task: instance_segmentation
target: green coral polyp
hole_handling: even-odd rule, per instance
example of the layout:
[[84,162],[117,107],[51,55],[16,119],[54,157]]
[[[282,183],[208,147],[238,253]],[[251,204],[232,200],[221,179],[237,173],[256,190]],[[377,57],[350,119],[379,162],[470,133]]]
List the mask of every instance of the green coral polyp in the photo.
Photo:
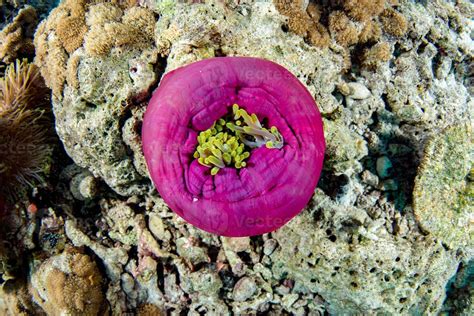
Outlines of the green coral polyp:
[[215,175],[223,168],[227,166],[232,166],[237,169],[245,168],[247,164],[245,160],[250,157],[250,149],[257,148],[264,146],[270,149],[278,149],[282,148],[284,144],[283,139],[277,128],[273,125],[270,129],[264,128],[255,114],[248,115],[247,111],[234,104],[232,107],[232,114],[220,119],[212,125],[212,127],[204,131],[200,132],[197,138],[198,145],[193,157],[202,165],[211,168],[211,175]]

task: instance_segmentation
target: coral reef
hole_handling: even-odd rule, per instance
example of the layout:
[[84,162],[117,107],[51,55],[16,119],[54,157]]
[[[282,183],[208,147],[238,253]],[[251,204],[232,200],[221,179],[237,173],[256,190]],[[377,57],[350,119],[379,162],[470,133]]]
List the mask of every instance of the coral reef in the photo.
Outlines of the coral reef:
[[[0,311],[42,314],[41,305],[51,313],[50,302],[57,302],[62,308],[80,308],[82,291],[65,307],[57,288],[73,288],[77,282],[90,282],[65,270],[72,265],[60,263],[79,255],[102,283],[91,287],[111,314],[262,314],[277,315],[370,314],[472,314],[472,192],[471,141],[468,126],[472,120],[473,4],[468,1],[324,1],[281,1],[224,1],[213,1],[208,3],[142,0],[138,1],[63,1],[40,26],[35,38],[38,64],[54,92],[53,101],[57,130],[71,159],[57,158],[61,165],[48,190],[31,190],[31,201],[20,203],[15,213],[22,215],[8,220],[14,232],[13,244],[3,244],[4,249],[25,249],[24,264],[17,267],[26,277],[13,283],[11,273],[2,273],[4,291],[0,295]],[[284,66],[311,92],[323,116],[329,152],[316,192],[304,211],[276,232],[248,238],[223,238],[202,231],[181,220],[151,188],[141,147],[140,130],[150,91],[158,85],[162,74],[208,57],[237,55],[266,58]],[[59,39],[57,25],[82,25],[82,19],[87,29],[81,41],[67,48]],[[95,26],[121,40],[104,40],[104,50],[87,50],[88,34]],[[123,16],[146,10],[139,32]],[[65,282],[43,290],[40,286],[53,272]],[[34,288],[39,305],[28,302],[27,286]],[[125,28],[141,34],[144,42],[131,38]],[[84,248],[87,255],[65,250],[71,246]],[[8,271],[11,261],[1,260],[0,270]],[[73,12],[81,12],[78,19],[66,19]]]
[[32,294],[36,303],[39,304],[48,315],[101,315],[105,309],[104,300],[104,295],[102,291],[102,277],[94,261],[88,255],[80,253],[77,249],[69,249],[61,254],[50,258],[42,263],[33,274],[31,282],[32,288]]

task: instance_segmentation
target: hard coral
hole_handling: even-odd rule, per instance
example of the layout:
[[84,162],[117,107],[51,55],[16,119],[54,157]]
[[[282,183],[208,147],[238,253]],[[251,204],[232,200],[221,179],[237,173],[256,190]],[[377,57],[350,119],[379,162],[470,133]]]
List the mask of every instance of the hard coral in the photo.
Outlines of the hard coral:
[[427,144],[415,183],[413,193],[415,214],[422,228],[429,232],[450,248],[455,249],[466,246],[474,254],[474,227],[473,223],[474,215],[474,141],[472,127],[470,122],[450,127],[433,137]]
[[87,54],[98,57],[106,56],[114,49],[130,48],[135,49],[143,49],[153,40],[155,20],[153,13],[149,10],[140,7],[134,6],[132,2],[114,1],[110,2],[85,0],[77,1],[68,0],[61,3],[57,8],[53,10],[48,18],[40,24],[35,35],[35,45],[37,52],[35,61],[40,68],[48,86],[52,88],[54,95],[59,97],[62,92],[66,78],[68,56],[72,55],[83,45]]
[[[144,152],[151,176],[160,193],[172,210],[194,225],[207,231],[228,236],[246,236],[266,233],[283,225],[302,210],[312,195],[321,171],[325,147],[321,118],[313,98],[299,81],[283,67],[263,59],[238,57],[221,57],[197,62],[170,72],[164,78],[150,101],[143,123],[142,135]],[[215,139],[213,148],[207,154],[214,158],[204,162],[222,168],[217,174],[197,160],[193,153],[204,141],[199,133],[226,119],[228,115],[241,122],[227,123],[228,127],[240,132],[240,140],[226,141],[225,134],[222,141]],[[247,165],[235,164],[238,169],[219,163],[219,157],[226,161],[227,148],[231,148],[236,141],[248,146],[249,154],[245,156],[246,147],[242,145],[229,153],[230,157],[244,156]],[[261,125],[260,121],[266,122],[268,129]]]
[[331,33],[338,43],[345,47],[350,46],[358,42],[359,37],[359,33],[358,31],[345,13],[341,11],[333,11],[329,17],[329,29]]
[[[90,31],[87,33],[85,41],[85,49],[89,54],[99,56],[108,54],[113,47],[129,46],[135,48],[144,48],[153,38],[155,19],[153,13],[145,8],[134,7],[125,11],[120,22],[109,21],[102,24],[92,25]],[[105,20],[107,17],[94,17],[97,19]]]
[[32,277],[32,294],[35,300],[44,310],[49,315],[101,315],[104,311],[104,296],[102,288],[102,277],[98,268],[94,261],[87,255],[75,249],[68,249],[61,254],[53,257],[42,263],[40,267],[34,273]]
[[310,3],[307,7],[308,13],[304,5],[305,1],[274,0],[274,2],[277,9],[284,15],[288,16],[288,26],[290,30],[299,35],[307,38],[314,46],[324,47],[329,44],[329,35],[326,28],[321,24],[319,22],[321,11],[320,6],[313,3]]
[[345,0],[343,6],[348,15],[353,18],[360,21],[366,21],[370,19],[375,16],[378,16],[383,10],[385,6],[385,0]]
[[[330,39],[328,32],[333,40],[343,48],[345,64],[345,69],[350,69],[351,49],[357,44],[365,44],[372,45],[380,40],[383,35],[381,23],[386,34],[401,37],[407,32],[407,20],[390,6],[396,5],[395,1],[377,0],[342,0],[326,2],[320,1],[298,1],[274,0],[274,4],[278,11],[287,17],[289,30],[305,38],[310,44],[324,48],[330,44]],[[379,58],[378,61],[386,61],[385,58]]]
[[5,196],[10,200],[23,191],[26,187],[40,180],[47,170],[52,149],[50,142],[52,124],[48,116],[49,106],[48,90],[44,84],[38,69],[35,65],[17,61],[6,69],[5,77],[0,80],[0,195]]
[[38,22],[38,19],[36,11],[33,7],[28,6],[19,11],[17,15],[12,22],[3,28],[0,33],[0,58],[3,62],[8,63],[14,62],[16,58],[31,57],[34,55],[33,35]]
[[362,59],[362,64],[366,67],[370,69],[374,69],[382,63],[389,61],[392,55],[392,49],[389,43],[385,42],[380,42],[369,48],[364,51]]
[[383,11],[380,17],[384,29],[387,33],[397,37],[401,37],[407,32],[408,26],[407,20],[398,12],[392,9],[387,9]]

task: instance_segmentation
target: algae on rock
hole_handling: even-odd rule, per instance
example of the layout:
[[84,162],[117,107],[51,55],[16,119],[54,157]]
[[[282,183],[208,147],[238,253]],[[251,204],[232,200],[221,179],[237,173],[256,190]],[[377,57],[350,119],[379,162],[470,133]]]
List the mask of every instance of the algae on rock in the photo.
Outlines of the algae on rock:
[[474,255],[474,143],[471,123],[464,123],[447,129],[432,138],[428,143],[425,149],[425,154],[415,181],[414,196],[414,211],[423,229],[424,229],[452,249],[465,248],[470,255]]

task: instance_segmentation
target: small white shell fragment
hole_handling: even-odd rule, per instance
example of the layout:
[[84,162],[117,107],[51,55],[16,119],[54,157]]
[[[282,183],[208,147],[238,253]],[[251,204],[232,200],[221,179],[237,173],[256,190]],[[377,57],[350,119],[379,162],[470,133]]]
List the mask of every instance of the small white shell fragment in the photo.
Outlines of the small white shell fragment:
[[361,83],[357,82],[352,82],[348,83],[343,83],[338,85],[338,89],[342,94],[351,99],[356,100],[361,100],[370,97],[371,93],[369,89],[366,86]]

